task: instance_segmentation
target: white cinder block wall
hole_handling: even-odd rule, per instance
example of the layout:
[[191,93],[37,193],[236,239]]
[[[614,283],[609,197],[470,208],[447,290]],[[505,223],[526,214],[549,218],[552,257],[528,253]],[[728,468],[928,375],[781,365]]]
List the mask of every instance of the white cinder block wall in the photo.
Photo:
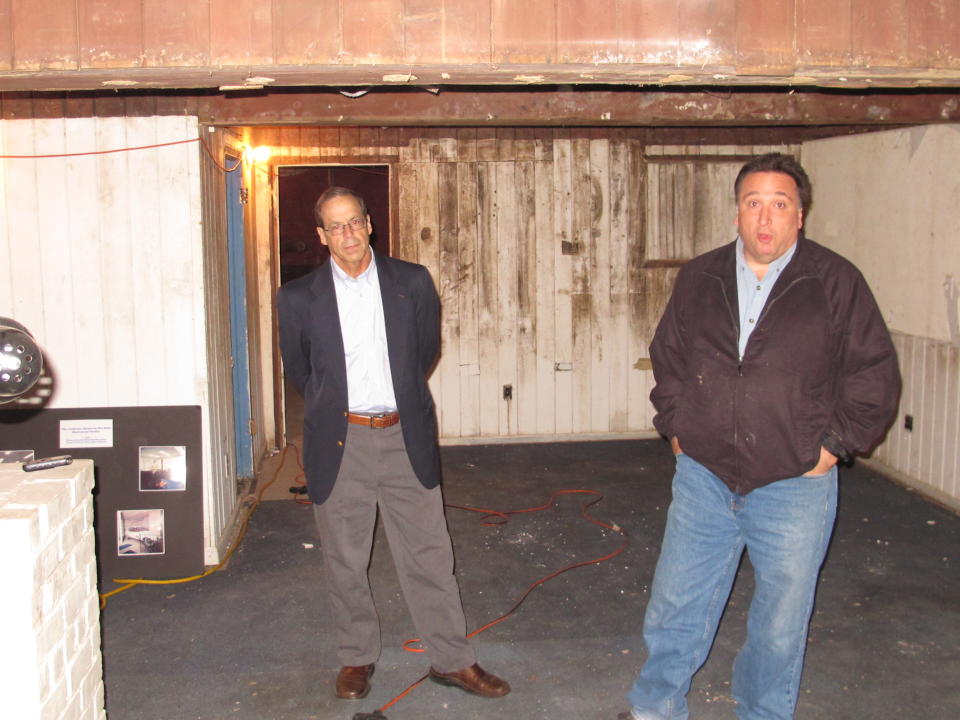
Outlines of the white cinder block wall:
[[3,619],[3,638],[0,649],[0,716],[22,720],[101,720],[105,718],[93,520],[92,490],[94,483],[93,463],[85,459],[61,468],[25,474],[19,464],[0,464],[0,565],[4,588],[0,596],[0,615]]

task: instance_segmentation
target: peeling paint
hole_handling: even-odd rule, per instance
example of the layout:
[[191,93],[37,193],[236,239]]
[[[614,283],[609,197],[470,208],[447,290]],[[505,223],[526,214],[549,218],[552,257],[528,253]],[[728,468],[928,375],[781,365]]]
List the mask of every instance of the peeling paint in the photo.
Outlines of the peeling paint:
[[665,83],[687,83],[692,81],[695,79],[691,76],[682,74],[671,74],[662,79],[660,82]]
[[516,75],[513,79],[514,81],[524,83],[540,83],[544,82],[545,78],[543,75]]
[[417,80],[417,76],[408,73],[408,74],[397,73],[395,74],[389,74],[382,76],[382,82],[409,82]]
[[117,80],[108,80],[102,81],[102,86],[121,87],[134,86],[139,84],[139,81],[119,79]]
[[874,105],[870,105],[867,109],[866,113],[869,118],[876,120],[885,120],[890,117],[890,112],[889,108],[882,107]]
[[257,84],[262,86],[267,84],[274,83],[275,79],[270,77],[258,76],[252,76],[254,77],[249,77],[244,80],[244,84]]

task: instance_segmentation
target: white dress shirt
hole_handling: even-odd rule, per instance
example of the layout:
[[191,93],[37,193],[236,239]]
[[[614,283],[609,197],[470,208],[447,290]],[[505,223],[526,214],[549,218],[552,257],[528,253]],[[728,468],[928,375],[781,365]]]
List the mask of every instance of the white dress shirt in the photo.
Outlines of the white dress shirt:
[[333,277],[345,354],[349,411],[356,413],[379,413],[396,411],[396,402],[389,360],[382,300],[375,258],[373,255],[369,267],[356,278],[351,277],[331,258]]

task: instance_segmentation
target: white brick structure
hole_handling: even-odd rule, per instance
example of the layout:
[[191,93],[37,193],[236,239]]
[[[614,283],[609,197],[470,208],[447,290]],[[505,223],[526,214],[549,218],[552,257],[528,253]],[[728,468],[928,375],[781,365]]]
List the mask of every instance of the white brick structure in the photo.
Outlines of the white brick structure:
[[0,643],[0,716],[22,720],[105,720],[92,498],[94,477],[92,461],[80,460],[64,467],[32,473],[23,473],[20,464],[0,464],[0,573],[4,588],[0,596],[3,639]]

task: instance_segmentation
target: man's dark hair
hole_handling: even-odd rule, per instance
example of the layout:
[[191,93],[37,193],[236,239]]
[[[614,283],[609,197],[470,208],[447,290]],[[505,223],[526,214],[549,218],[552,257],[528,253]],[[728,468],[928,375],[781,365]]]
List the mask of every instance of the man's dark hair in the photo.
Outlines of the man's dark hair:
[[368,213],[364,199],[355,191],[348,188],[336,186],[331,186],[322,193],[317,200],[314,207],[314,216],[317,227],[323,228],[323,223],[321,215],[321,207],[328,201],[337,197],[352,197],[356,199],[359,204],[361,212],[361,217],[365,217]]
[[812,202],[812,187],[809,179],[804,169],[796,159],[790,155],[779,153],[768,153],[754,158],[743,165],[736,179],[734,188],[735,198],[739,200],[739,194],[742,183],[747,175],[757,172],[778,172],[788,175],[795,181],[802,209],[805,217]]

